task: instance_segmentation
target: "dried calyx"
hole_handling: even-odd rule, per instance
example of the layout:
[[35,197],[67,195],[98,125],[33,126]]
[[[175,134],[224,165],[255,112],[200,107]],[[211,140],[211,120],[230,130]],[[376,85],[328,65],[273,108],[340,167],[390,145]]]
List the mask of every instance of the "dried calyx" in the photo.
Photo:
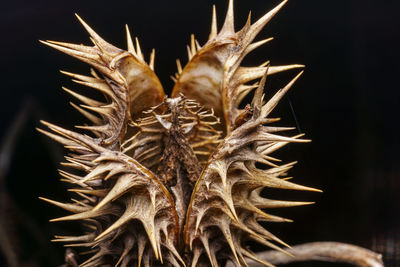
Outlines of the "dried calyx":
[[[78,17],[90,35],[94,46],[88,46],[50,41],[44,43],[93,66],[90,77],[63,71],[77,82],[99,91],[105,96],[103,101],[94,100],[70,90],[64,89],[83,103],[75,108],[91,121],[93,125],[77,127],[89,131],[90,135],[67,130],[49,123],[43,122],[52,132],[39,130],[65,146],[70,152],[63,164],[69,171],[59,170],[64,182],[69,183],[74,194],[69,204],[42,198],[68,211],[73,214],[52,221],[80,221],[85,229],[84,234],[77,236],[56,236],[56,242],[67,242],[68,246],[85,248],[90,255],[80,266],[129,266],[133,265],[156,266],[222,266],[228,259],[239,265],[246,265],[246,259],[252,259],[268,266],[272,264],[259,260],[246,244],[250,239],[287,254],[280,246],[286,244],[263,227],[260,222],[286,222],[291,221],[268,213],[267,209],[305,205],[312,203],[266,199],[261,193],[263,188],[272,188],[315,191],[319,190],[288,182],[287,172],[295,163],[282,164],[270,154],[291,142],[309,142],[298,135],[289,137],[277,134],[294,128],[269,126],[277,120],[269,117],[272,110],[300,76],[301,72],[267,102],[263,98],[263,91],[267,76],[303,66],[302,65],[270,66],[269,62],[255,67],[245,67],[240,64],[246,55],[272,38],[254,42],[254,38],[286,2],[286,0],[252,24],[249,18],[242,30],[234,31],[233,4],[230,0],[223,28],[217,33],[216,12],[214,7],[210,38],[203,47],[192,37],[188,51],[189,61],[183,69],[179,61],[171,98],[167,98],[154,70],[154,50],[147,65],[137,39],[135,45],[127,28],[128,50],[124,51],[106,42]],[[243,109],[238,107],[252,90],[254,94],[252,101]]]

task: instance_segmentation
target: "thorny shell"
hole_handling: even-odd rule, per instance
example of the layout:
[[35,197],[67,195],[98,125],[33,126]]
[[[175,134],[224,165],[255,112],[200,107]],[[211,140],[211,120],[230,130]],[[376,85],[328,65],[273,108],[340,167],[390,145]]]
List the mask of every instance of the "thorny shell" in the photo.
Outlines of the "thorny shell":
[[[291,142],[308,142],[298,136],[287,137],[276,134],[293,128],[267,126],[277,120],[267,117],[301,74],[301,72],[267,102],[263,102],[263,89],[267,76],[303,65],[271,66],[267,63],[255,67],[244,67],[240,64],[246,55],[272,38],[254,42],[254,38],[286,2],[286,0],[252,24],[250,18],[241,30],[234,31],[233,0],[230,0],[223,28],[217,32],[216,12],[214,7],[211,31],[208,42],[202,46],[192,37],[188,50],[189,61],[183,69],[179,61],[171,98],[166,97],[161,84],[154,72],[154,50],[148,65],[145,61],[138,40],[134,43],[127,27],[128,50],[122,50],[106,42],[82,20],[78,18],[90,35],[94,46],[89,46],[49,41],[43,43],[85,62],[92,66],[90,77],[63,71],[76,82],[95,89],[104,95],[104,101],[95,100],[63,88],[83,103],[75,108],[91,121],[93,125],[77,126],[92,133],[86,135],[43,122],[53,133],[38,129],[71,150],[63,164],[69,171],[60,170],[62,180],[70,184],[74,196],[69,204],[41,198],[66,210],[73,214],[52,221],[81,221],[86,232],[77,236],[56,236],[56,242],[67,242],[68,246],[85,248],[90,255],[80,266],[223,266],[229,259],[239,266],[246,265],[246,257],[270,265],[257,259],[245,243],[251,239],[273,249],[282,250],[278,245],[288,246],[264,228],[259,222],[285,222],[289,220],[266,213],[265,209],[303,205],[312,203],[273,200],[262,197],[261,192],[264,187],[284,189],[320,191],[286,181],[285,174],[295,163],[279,165],[279,160],[269,154]],[[254,99],[243,109],[238,108],[240,103],[254,89]]]

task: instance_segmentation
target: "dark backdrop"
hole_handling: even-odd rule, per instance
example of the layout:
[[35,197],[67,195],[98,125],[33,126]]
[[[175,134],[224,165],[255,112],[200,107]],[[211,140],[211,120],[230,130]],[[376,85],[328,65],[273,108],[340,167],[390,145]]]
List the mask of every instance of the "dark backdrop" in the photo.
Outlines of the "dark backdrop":
[[[393,265],[400,260],[399,192],[400,187],[399,120],[400,89],[397,81],[399,69],[399,24],[397,20],[400,5],[398,0],[343,0],[331,1],[309,0],[305,1],[291,0],[259,35],[259,39],[274,36],[273,42],[257,50],[246,59],[245,64],[254,65],[269,59],[274,64],[302,63],[306,65],[306,72],[276,110],[275,115],[283,117],[281,125],[297,125],[314,142],[303,145],[290,145],[280,153],[285,162],[298,159],[299,163],[291,172],[297,183],[324,189],[324,194],[288,192],[282,193],[285,198],[316,201],[315,205],[275,212],[296,220],[292,224],[271,226],[276,234],[291,245],[311,241],[337,241],[353,243],[377,250],[385,255],[386,262]],[[2,2],[0,25],[1,46],[0,133],[5,140],[7,130],[16,120],[16,115],[23,106],[29,110],[27,119],[18,138],[5,178],[7,183],[2,189],[2,223],[13,227],[4,229],[13,236],[24,261],[39,262],[38,266],[53,266],[62,263],[63,247],[48,241],[55,233],[72,231],[68,225],[46,222],[65,213],[38,200],[38,195],[60,200],[66,199],[63,186],[56,171],[63,149],[35,132],[41,118],[68,128],[84,120],[67,103],[73,99],[61,91],[61,86],[74,87],[70,80],[59,73],[59,69],[85,73],[88,67],[78,61],[40,44],[38,39],[46,39],[90,44],[88,36],[74,16],[75,11],[104,38],[121,48],[125,47],[124,25],[129,23],[132,34],[139,37],[145,54],[149,55],[152,47],[156,48],[156,71],[168,93],[174,83],[168,77],[176,71],[175,62],[176,57],[186,62],[186,46],[192,32],[203,45],[209,33],[212,3],[217,6],[219,26],[223,21],[228,1],[218,0],[185,1],[181,0],[133,1],[85,1],[16,0]],[[235,0],[236,29],[244,24],[248,11],[252,10],[253,21],[280,2],[273,0]],[[266,90],[271,93],[295,75],[295,71],[271,78]],[[6,205],[7,196],[12,200],[10,205]]]

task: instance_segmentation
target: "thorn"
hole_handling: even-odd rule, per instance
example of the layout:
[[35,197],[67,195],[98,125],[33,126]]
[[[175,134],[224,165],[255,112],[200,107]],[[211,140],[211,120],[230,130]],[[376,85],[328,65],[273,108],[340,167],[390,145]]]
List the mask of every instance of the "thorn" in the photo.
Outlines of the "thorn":
[[248,39],[244,42],[246,43],[251,43],[254,39],[256,36],[262,29],[287,2],[289,0],[284,0],[277,6],[262,17],[252,25],[251,26],[249,30],[247,31],[245,39]]
[[137,37],[135,38],[136,44],[136,50],[138,59],[141,59],[139,60],[144,61],[144,59],[140,46],[138,38]]
[[217,21],[216,8],[214,4],[213,6],[213,11],[212,18],[211,31],[209,36],[209,40],[210,40],[216,37],[217,35]]
[[198,51],[202,48],[197,40],[195,40],[196,48],[197,52]]
[[176,59],[176,61],[178,72],[180,75],[182,72],[182,67],[181,63],[179,59]]
[[76,83],[90,87],[94,89],[96,89],[110,97],[114,97],[114,93],[107,83],[103,82],[87,82],[73,79],[72,81]]
[[136,54],[135,47],[134,47],[132,38],[130,32],[128,25],[126,23],[125,27],[126,31],[127,45],[128,51],[135,55],[136,57]]
[[83,115],[93,123],[97,125],[98,125],[102,124],[103,120],[94,115],[89,112],[86,111],[78,106],[72,102],[70,102],[71,106],[72,106],[76,109]]
[[97,52],[95,48],[87,46],[80,44],[79,45],[77,44],[62,42],[47,40],[47,42],[52,44],[60,46],[74,50],[89,54],[96,54]]
[[105,104],[98,101],[91,99],[85,96],[79,94],[65,87],[62,87],[63,90],[70,94],[74,97],[81,101],[83,103],[92,106],[100,106]]
[[194,34],[191,34],[191,43],[190,48],[191,46],[191,50],[192,58],[196,53],[197,52],[196,49],[195,38]]
[[269,75],[275,74],[281,72],[298,68],[304,68],[305,66],[306,65],[298,64],[291,64],[291,65],[273,66],[270,67]]
[[262,107],[263,95],[265,85],[269,70],[269,61],[267,61],[266,64],[267,66],[264,74],[254,94],[253,101],[252,105],[255,110],[253,116],[254,118],[258,118],[256,117],[260,116],[260,112]]
[[294,77],[286,86],[278,91],[262,108],[261,114],[260,117],[263,118],[264,118],[273,110],[280,100],[293,85],[296,81],[303,73],[305,71],[302,71]]
[[190,61],[191,60],[193,56],[191,52],[191,50],[188,44],[187,46],[188,60]]
[[150,56],[149,65],[150,69],[154,71],[155,55],[155,49],[153,48]]
[[89,110],[96,112],[101,115],[108,116],[110,116],[111,111],[112,112],[109,108],[105,107],[95,107],[82,104],[80,106]]
[[228,10],[226,16],[224,24],[221,30],[220,34],[228,34],[230,35],[235,33],[234,26],[234,19],[233,4],[233,0],[229,0]]
[[69,76],[75,79],[81,80],[81,81],[94,83],[96,82],[100,82],[102,81],[97,78],[94,78],[89,76],[81,75],[65,71],[61,70],[60,69],[60,73],[64,74],[65,75]]
[[62,52],[66,54],[81,60],[84,59],[88,60],[92,60],[96,61],[100,58],[98,57],[100,56],[92,54],[79,51],[73,49],[67,48],[63,46],[52,43],[48,41],[41,41],[40,39],[40,42],[44,44]]
[[76,144],[75,142],[71,140],[52,133],[46,131],[39,128],[36,128],[36,130],[45,135],[49,137],[59,143],[65,146],[72,146]]
[[260,65],[258,66],[261,67],[267,67],[265,66],[269,65],[270,61],[268,60],[266,61]]
[[73,189],[68,189],[69,192],[80,193],[82,193],[95,196],[102,197],[106,196],[107,192],[107,190],[105,189],[87,189],[71,188]]
[[115,48],[115,47],[111,45],[104,40],[87,24],[79,15],[75,13],[75,15],[86,30],[92,38],[93,43],[100,49],[114,50]]
[[247,47],[244,53],[244,54],[248,55],[247,54],[259,47],[273,40],[275,38],[271,37],[266,39],[265,39],[251,44]]
[[92,68],[90,68],[90,72],[92,76],[101,81],[102,79],[103,81],[103,79],[99,77],[95,70]]
[[59,207],[71,212],[76,213],[84,212],[88,210],[89,209],[81,206],[70,204],[63,203],[45,198],[43,197],[39,197],[40,200],[47,202],[51,204]]
[[241,253],[242,251],[243,255],[259,263],[264,266],[271,267],[275,267],[275,266],[271,264],[260,259],[252,253],[242,248],[241,249]]
[[108,193],[93,209],[93,211],[96,211],[100,209],[109,203],[113,201],[128,191],[135,185],[135,180],[133,179],[135,178],[130,175],[123,175],[118,178],[118,179],[113,187]]
[[[235,246],[232,239],[232,235],[230,230],[230,226],[229,223],[221,221],[221,224],[219,225],[220,229],[224,236],[233,254],[237,264],[240,266],[240,262],[237,255]],[[230,220],[229,218],[228,220]]]
[[143,239],[139,239],[137,243],[138,243],[137,248],[138,246],[138,267],[141,267],[141,265],[143,253],[145,246],[145,241],[144,243]]

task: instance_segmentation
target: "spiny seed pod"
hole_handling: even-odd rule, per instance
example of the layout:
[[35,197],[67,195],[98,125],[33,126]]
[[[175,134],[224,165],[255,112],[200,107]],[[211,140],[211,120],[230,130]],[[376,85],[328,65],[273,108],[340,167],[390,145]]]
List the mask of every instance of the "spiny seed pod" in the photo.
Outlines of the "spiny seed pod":
[[[268,209],[304,205],[312,203],[274,200],[263,197],[260,192],[265,188],[320,191],[286,181],[286,173],[295,163],[279,165],[279,161],[270,154],[291,142],[309,142],[298,135],[289,137],[277,134],[294,128],[268,126],[277,119],[269,117],[270,113],[299,77],[302,71],[269,100],[264,103],[263,90],[267,76],[304,66],[300,65],[270,66],[269,62],[255,67],[244,67],[240,64],[246,55],[273,38],[253,42],[254,38],[286,2],[286,0],[252,24],[249,18],[241,30],[234,31],[233,1],[231,0],[222,30],[217,31],[216,12],[214,7],[211,31],[208,41],[202,46],[192,37],[188,51],[189,61],[183,69],[179,61],[171,97],[166,97],[161,84],[154,72],[154,50],[146,64],[137,39],[134,45],[127,27],[128,50],[122,50],[106,42],[82,20],[78,18],[90,35],[94,46],[48,41],[43,43],[91,65],[91,77],[63,71],[76,82],[98,90],[104,97],[102,101],[84,96],[68,89],[63,89],[83,103],[75,108],[91,121],[92,125],[77,127],[89,131],[89,135],[67,130],[49,123],[43,122],[52,132],[40,131],[65,146],[70,152],[63,164],[69,171],[60,170],[62,180],[70,184],[73,195],[69,204],[46,199],[42,199],[73,213],[51,221],[80,221],[85,231],[79,236],[56,236],[55,241],[66,242],[71,246],[86,249],[87,260],[79,266],[222,266],[229,260],[239,266],[246,265],[246,257],[270,266],[268,262],[260,261],[246,244],[250,241],[256,241],[270,248],[283,251],[279,245],[288,246],[263,227],[259,222],[285,222],[290,220],[266,213]],[[241,110],[242,100],[254,89],[254,98]]]

